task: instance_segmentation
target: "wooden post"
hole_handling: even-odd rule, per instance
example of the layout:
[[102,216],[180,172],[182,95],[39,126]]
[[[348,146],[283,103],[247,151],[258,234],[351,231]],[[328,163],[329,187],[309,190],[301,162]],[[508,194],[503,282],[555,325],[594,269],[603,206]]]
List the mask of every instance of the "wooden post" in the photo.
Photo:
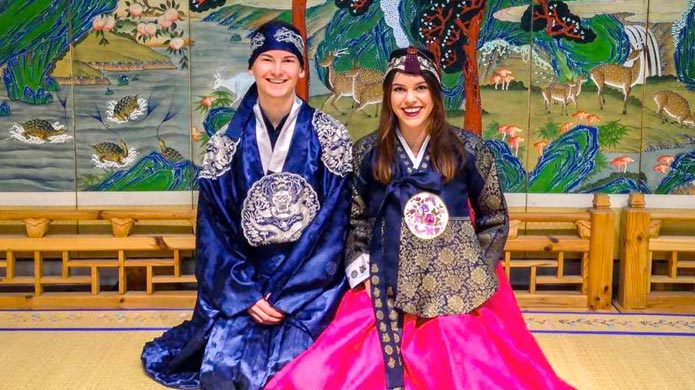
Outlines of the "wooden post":
[[9,250],[7,250],[6,255],[6,278],[8,281],[14,279],[15,277],[15,256],[13,251]]
[[94,295],[98,295],[100,292],[100,276],[99,267],[97,266],[92,266],[91,269],[91,294]]
[[70,277],[70,271],[69,262],[70,260],[69,251],[62,251],[62,260],[61,264],[62,272],[61,271],[62,278],[66,278]]
[[640,193],[633,193],[629,196],[628,205],[623,212],[623,236],[621,240],[620,269],[618,300],[623,309],[646,309],[650,275],[648,274],[649,264],[649,213],[645,208],[645,202],[644,195]]
[[41,251],[34,251],[34,278],[35,280],[34,293],[37,297],[43,293],[43,286],[41,281],[43,274],[43,257]]
[[[292,4],[291,19],[293,25],[298,28],[306,44],[308,41],[306,26],[306,0],[293,0]],[[305,72],[305,78],[299,80],[296,87],[296,95],[308,102],[309,96],[309,77],[308,54],[308,43],[304,48],[304,61],[303,65]]]
[[124,295],[127,290],[127,285],[126,287],[127,279],[125,264],[125,254],[123,250],[118,250],[118,260],[119,264],[118,271],[118,277],[119,295]]
[[591,223],[592,227],[590,241],[590,247],[588,287],[588,299],[589,307],[593,310],[607,309],[611,306],[612,292],[613,258],[614,244],[614,230],[615,216],[613,212],[610,208],[610,197],[606,194],[594,194],[593,207],[590,211],[591,215]]

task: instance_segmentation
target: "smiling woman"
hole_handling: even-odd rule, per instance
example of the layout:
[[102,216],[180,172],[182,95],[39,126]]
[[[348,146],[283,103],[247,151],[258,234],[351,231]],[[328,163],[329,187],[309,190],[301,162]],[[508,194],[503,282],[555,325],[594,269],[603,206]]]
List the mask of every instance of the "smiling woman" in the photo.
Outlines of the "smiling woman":
[[557,376],[525,325],[500,261],[510,225],[506,204],[501,192],[492,152],[480,138],[470,132],[452,127],[445,119],[438,69],[430,52],[410,47],[392,52],[383,86],[385,100],[378,130],[357,142],[353,151],[355,166],[352,208],[346,255],[346,273],[352,289],[343,297],[335,319],[313,346],[289,364],[270,381],[264,390],[317,389],[345,390],[360,389],[418,390],[425,389],[494,389],[509,390],[530,389],[567,390],[573,388]]
[[400,129],[407,141],[417,137],[419,132],[422,139],[418,141],[408,142],[416,155],[426,133],[418,131],[427,124],[433,109],[433,103],[431,93],[426,81],[420,76],[411,75],[402,73],[397,73],[393,79],[390,96],[391,108],[398,119]]

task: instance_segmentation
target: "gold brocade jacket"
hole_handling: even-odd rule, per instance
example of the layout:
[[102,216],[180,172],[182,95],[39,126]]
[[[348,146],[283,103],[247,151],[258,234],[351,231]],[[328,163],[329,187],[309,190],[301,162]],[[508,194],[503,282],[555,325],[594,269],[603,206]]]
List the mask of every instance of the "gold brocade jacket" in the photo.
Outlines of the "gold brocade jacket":
[[[464,146],[465,154],[459,161],[457,176],[452,180],[442,184],[437,194],[446,206],[450,218],[443,232],[435,238],[425,239],[417,237],[401,220],[398,248],[397,281],[394,286],[387,285],[388,298],[396,309],[424,318],[472,312],[490,298],[497,289],[495,266],[502,255],[508,232],[508,214],[505,200],[500,188],[493,154],[481,138],[465,130],[452,128]],[[346,272],[352,287],[369,277],[373,283],[386,282],[374,277],[373,271],[385,265],[374,263],[381,256],[375,256],[373,238],[377,227],[382,229],[380,237],[392,234],[399,229],[388,228],[382,220],[380,228],[375,225],[388,190],[386,186],[373,177],[372,170],[375,159],[377,134],[371,133],[356,143],[353,150],[355,176],[352,193],[352,207],[346,259]],[[424,150],[424,157],[418,162],[406,151],[402,141],[396,139],[397,169],[405,175],[434,171],[430,163],[429,146]]]

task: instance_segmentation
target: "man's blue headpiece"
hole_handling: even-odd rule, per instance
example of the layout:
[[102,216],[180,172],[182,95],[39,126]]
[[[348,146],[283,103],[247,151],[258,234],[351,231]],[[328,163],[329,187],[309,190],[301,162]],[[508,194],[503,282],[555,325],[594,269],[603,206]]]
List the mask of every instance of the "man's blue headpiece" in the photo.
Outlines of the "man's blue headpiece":
[[259,55],[270,50],[283,50],[295,55],[299,59],[300,65],[303,65],[304,42],[298,29],[292,25],[278,21],[271,21],[260,26],[251,36],[251,55],[249,59],[249,69],[251,67]]

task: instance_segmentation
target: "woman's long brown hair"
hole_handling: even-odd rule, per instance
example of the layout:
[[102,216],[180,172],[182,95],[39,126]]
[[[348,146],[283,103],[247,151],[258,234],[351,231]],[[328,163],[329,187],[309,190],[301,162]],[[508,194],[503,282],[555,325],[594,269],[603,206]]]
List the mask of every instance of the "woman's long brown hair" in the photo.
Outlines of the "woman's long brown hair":
[[[428,72],[423,72],[422,75],[429,89],[433,103],[433,109],[427,122],[426,132],[430,135],[429,148],[430,161],[435,170],[444,176],[444,182],[449,182],[455,177],[458,164],[465,154],[463,145],[451,128],[451,126],[446,119],[444,104],[441,94],[441,88],[437,79]],[[380,182],[386,184],[391,181],[393,174],[392,170],[395,156],[396,129],[398,125],[398,119],[391,108],[391,90],[394,78],[398,71],[392,71],[386,77],[383,84],[383,101],[378,129],[378,137],[376,163],[373,168],[373,175]]]

